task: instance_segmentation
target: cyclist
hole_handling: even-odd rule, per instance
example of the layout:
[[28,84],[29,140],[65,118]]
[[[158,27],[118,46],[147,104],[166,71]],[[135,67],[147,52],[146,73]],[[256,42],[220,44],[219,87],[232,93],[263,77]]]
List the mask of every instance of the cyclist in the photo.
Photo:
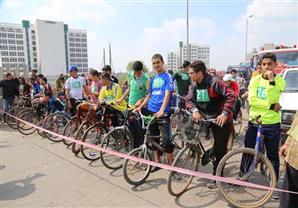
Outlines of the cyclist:
[[[135,61],[132,66],[133,70],[128,73],[128,78],[127,76],[128,83],[128,87],[124,94],[123,95],[117,102],[119,104],[124,100],[127,95],[129,95],[128,102],[128,103],[130,107],[134,107],[138,106],[142,103],[148,92],[149,87],[150,79],[143,69],[143,63],[140,61]],[[144,136],[144,132],[140,131],[141,127],[140,121],[138,117],[132,116],[130,116],[129,123],[129,127],[133,136],[135,141],[134,146],[135,148],[139,146],[143,143]]]
[[271,53],[265,53],[261,59],[262,74],[256,76],[251,79],[248,89],[248,98],[250,106],[249,121],[248,128],[245,137],[244,143],[245,147],[254,148],[256,140],[257,132],[257,127],[253,125],[252,120],[255,120],[259,115],[261,116],[264,138],[264,142],[266,149],[266,154],[268,158],[272,163],[274,167],[276,175],[278,181],[279,173],[279,157],[278,153],[280,141],[280,132],[281,134],[280,123],[281,117],[279,112],[280,110],[279,99],[281,94],[285,87],[285,80],[280,77],[281,76],[275,74],[274,70],[277,65],[276,58],[275,54]]
[[118,84],[119,82],[117,78],[111,74],[112,72],[111,66],[110,65],[106,65],[102,68],[102,72],[105,73],[109,73],[111,78],[111,81]]
[[[156,73],[150,82],[148,94],[143,102],[140,106],[135,109],[135,111],[140,111],[142,107],[144,107],[148,102],[147,109],[149,114],[153,115],[157,118],[165,117],[167,122],[162,123],[158,124],[157,122],[150,125],[150,135],[156,136],[160,135],[160,129],[162,134],[162,142],[161,140],[162,145],[165,149],[167,156],[168,164],[172,164],[173,160],[173,150],[174,146],[172,140],[170,121],[169,113],[171,108],[170,107],[170,101],[173,90],[173,83],[171,75],[165,71],[164,66],[164,62],[163,57],[159,54],[155,54],[152,58],[152,65]],[[157,149],[154,149],[154,158],[156,162],[160,162],[160,155]],[[152,173],[160,169],[154,166]]]
[[102,86],[99,76],[99,74],[97,70],[91,70],[89,74],[89,78],[92,80],[91,83],[90,94],[89,92],[92,103],[97,104],[98,102],[98,97],[100,94],[100,90]]
[[[211,123],[210,126],[212,130],[214,138],[214,150],[215,160],[213,170],[213,175],[215,175],[217,166],[222,157],[226,154],[227,150],[227,144],[229,136],[232,132],[233,124],[233,110],[235,106],[236,102],[236,97],[233,91],[226,87],[224,83],[220,80],[207,74],[205,64],[201,61],[194,61],[190,66],[189,75],[193,82],[190,88],[189,93],[187,97],[187,105],[191,110],[193,119],[195,122],[199,122],[203,116],[208,119],[215,118],[218,125]],[[207,186],[209,188],[216,188],[216,181],[210,181]],[[189,126],[190,129],[186,129],[186,133],[190,132],[193,127]],[[188,138],[192,135],[188,134]]]
[[46,91],[42,96],[39,101],[41,103],[45,105],[46,107],[46,117],[49,113],[53,113],[57,111],[63,111],[64,107],[62,103],[58,100],[48,91]]
[[78,76],[78,70],[76,66],[74,65],[73,64],[70,68],[70,76],[67,80],[65,84],[66,96],[67,105],[69,110],[72,115],[74,115],[76,111],[76,101],[79,100],[83,99],[83,93],[85,88],[86,91],[86,82],[84,77],[80,76]]
[[109,73],[103,73],[101,77],[102,83],[102,88],[100,92],[99,99],[99,104],[102,105],[106,103],[108,104],[110,103],[114,103],[112,107],[113,108],[107,108],[106,111],[107,114],[111,114],[113,115],[111,119],[113,127],[115,127],[121,125],[120,120],[122,116],[121,112],[119,111],[123,111],[126,107],[127,105],[125,100],[124,102],[124,100],[120,103],[118,105],[116,101],[122,97],[122,91],[119,85],[118,84],[111,81],[111,78]]
[[232,75],[230,74],[225,74],[223,78],[223,80],[226,86],[232,90],[233,90],[234,93],[237,98],[237,100],[235,108],[233,115],[234,123],[237,122],[237,116],[241,108],[241,102],[239,98],[239,87],[238,83],[234,81]]
[[[178,95],[183,97],[187,96],[189,88],[189,87],[191,84],[191,80],[188,74],[189,67],[190,63],[189,61],[184,61],[183,66],[181,70],[176,72],[173,76],[173,81],[176,81],[177,86],[178,90]],[[185,104],[181,106],[181,101],[179,101],[179,107],[185,107]]]

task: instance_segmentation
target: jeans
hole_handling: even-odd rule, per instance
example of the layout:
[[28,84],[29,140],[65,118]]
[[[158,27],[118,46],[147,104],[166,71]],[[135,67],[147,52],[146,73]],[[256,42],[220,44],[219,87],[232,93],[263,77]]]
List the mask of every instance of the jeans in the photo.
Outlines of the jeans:
[[[14,96],[11,97],[3,98],[3,110],[6,112],[8,112],[9,108],[14,105],[14,104],[15,97]],[[6,123],[6,114],[3,114],[3,118]]]
[[[278,124],[274,124],[262,125],[264,138],[264,143],[266,150],[266,155],[273,165],[276,174],[277,180],[278,182],[279,174],[279,168],[280,164],[278,150],[279,152],[280,134],[281,132],[280,127],[280,123],[276,123]],[[248,129],[246,133],[244,143],[245,147],[251,148],[254,149],[255,147],[257,133],[258,127],[251,123],[248,124]]]

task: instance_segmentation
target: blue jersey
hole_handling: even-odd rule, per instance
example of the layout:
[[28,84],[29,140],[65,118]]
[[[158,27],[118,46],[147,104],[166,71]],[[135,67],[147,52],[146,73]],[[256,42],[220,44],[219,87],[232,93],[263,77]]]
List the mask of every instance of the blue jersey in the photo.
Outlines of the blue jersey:
[[[148,105],[148,110],[154,112],[158,112],[160,109],[164,100],[166,91],[170,91],[172,93],[174,89],[173,82],[172,78],[170,74],[166,72],[163,72],[163,73],[155,75],[150,82],[149,88],[150,98]],[[171,96],[170,99],[165,110],[166,114],[170,111],[171,105]]]

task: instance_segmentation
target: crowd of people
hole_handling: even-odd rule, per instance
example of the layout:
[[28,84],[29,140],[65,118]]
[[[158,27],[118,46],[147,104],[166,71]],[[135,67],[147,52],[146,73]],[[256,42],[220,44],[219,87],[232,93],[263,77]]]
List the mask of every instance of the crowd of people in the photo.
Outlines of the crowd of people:
[[[111,114],[113,114],[112,123],[114,127],[121,125],[119,119],[121,112],[128,107],[134,108],[134,112],[143,111],[158,118],[163,117],[167,122],[150,125],[150,134],[155,135],[163,134],[160,142],[166,151],[169,165],[173,163],[173,153],[172,134],[170,122],[170,118],[173,107],[186,108],[191,112],[194,124],[203,119],[215,118],[217,122],[211,125],[214,141],[214,149],[215,161],[213,165],[213,174],[215,174],[218,163],[227,152],[227,144],[229,136],[232,132],[233,126],[244,100],[247,100],[246,106],[249,111],[249,120],[244,140],[244,147],[254,148],[257,129],[252,122],[261,115],[267,157],[272,162],[277,178],[279,178],[280,156],[286,157],[287,166],[284,180],[285,188],[292,191],[298,191],[297,179],[298,175],[298,113],[295,118],[286,143],[280,148],[280,109],[279,98],[286,85],[285,81],[280,76],[275,74],[274,70],[277,65],[276,56],[271,53],[266,53],[261,59],[249,82],[234,70],[219,80],[214,70],[208,70],[202,61],[184,62],[182,67],[175,72],[165,70],[163,57],[159,54],[153,55],[151,59],[155,75],[151,78],[144,71],[144,67],[142,61],[135,61],[130,72],[128,73],[126,82],[123,88],[118,84],[118,79],[111,74],[112,68],[108,65],[104,66],[101,71],[91,70],[86,77],[79,76],[77,66],[71,66],[69,70],[70,77],[66,78],[62,73],[56,81],[55,92],[48,82],[47,78],[33,70],[28,81],[23,77],[15,78],[12,73],[7,73],[5,80],[0,81],[0,86],[3,90],[3,110],[7,112],[10,106],[14,106],[14,99],[18,96],[29,96],[49,106],[49,112],[63,110],[65,106],[74,115],[76,111],[76,101],[88,97],[89,101],[95,105],[101,105],[105,103],[114,103]],[[137,146],[141,144],[144,137],[139,121],[135,119],[130,119],[130,128]],[[282,193],[281,198],[281,207],[298,207],[298,197],[292,194]],[[160,162],[160,155],[157,149],[154,149],[154,158],[156,162]],[[216,188],[216,181],[210,181],[207,186],[211,188]],[[192,130],[185,129],[186,134]],[[5,113],[2,118],[6,121]],[[61,101],[65,99],[65,105]],[[152,171],[158,171],[157,167]]]

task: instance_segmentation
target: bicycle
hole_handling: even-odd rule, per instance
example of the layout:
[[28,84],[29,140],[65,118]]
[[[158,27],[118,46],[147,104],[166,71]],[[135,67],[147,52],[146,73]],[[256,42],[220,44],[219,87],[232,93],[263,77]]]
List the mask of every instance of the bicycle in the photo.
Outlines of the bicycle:
[[[98,121],[97,121],[86,130],[82,138],[82,142],[85,142],[91,144],[97,145],[101,144],[103,140],[103,136],[107,133],[112,126],[111,121],[111,115],[106,113],[106,109],[109,105],[101,105],[99,109],[98,109],[96,113]],[[94,161],[100,159],[101,155],[100,151],[95,150],[86,146],[82,145],[80,150],[84,158],[90,161]]]
[[[134,144],[134,140],[132,135],[128,127],[128,119],[131,113],[131,109],[127,109],[123,114],[124,114],[124,121],[122,126],[119,126],[114,128],[105,135],[101,143],[101,147],[106,149],[108,148],[114,151],[124,153],[129,153],[133,148]],[[100,158],[103,165],[109,169],[115,170],[118,169],[122,168],[123,162],[122,163],[123,158],[122,158],[100,151]]]
[[[23,96],[19,96],[15,106],[13,106],[9,109],[8,113],[12,115],[17,117],[20,112],[24,110],[24,108],[29,108],[31,106],[30,97]],[[11,116],[7,116],[6,119],[8,126],[12,128],[13,129],[17,129],[17,120]]]
[[[154,122],[161,124],[165,122],[167,122],[165,118],[165,115],[161,118],[158,119],[153,116],[144,116],[140,111],[139,114],[141,116],[142,122],[142,128],[146,131],[143,144],[139,147],[132,150],[128,155],[147,160],[152,160],[151,154],[149,154],[150,149],[152,149],[152,145],[153,146],[158,149],[161,153],[165,153],[166,152],[164,148],[154,140],[162,137],[162,135],[154,136],[150,135],[149,129],[150,125]],[[138,162],[132,161],[134,160],[125,159],[125,160],[123,164],[123,171],[124,179],[125,179],[127,183],[137,186],[143,184],[149,176],[151,171],[152,166]],[[134,178],[134,176],[139,172],[143,172],[139,178]]]
[[[52,113],[47,116],[46,117],[43,122],[42,127],[48,130],[62,135],[64,128],[68,122],[71,118],[71,114],[67,112],[67,106],[66,104],[62,104],[64,105],[64,110],[60,111],[57,111]],[[51,134],[45,134],[45,137],[54,142],[61,142],[63,139],[59,137],[55,136]]]
[[[262,122],[259,115],[255,120],[254,126],[258,128],[257,132],[255,148],[254,149],[248,148],[242,148],[235,150],[233,150],[226,154],[219,163],[217,168],[216,175],[225,177],[234,178],[244,181],[247,181],[272,188],[276,187],[276,175],[273,166],[269,160],[262,152],[264,152],[264,138],[262,126]],[[260,207],[270,200],[273,193],[272,189],[267,190],[250,188],[217,181],[217,185],[222,194],[227,201],[231,204],[237,207],[246,208],[253,208]]]
[[[179,152],[174,161],[171,167],[177,167],[186,169],[196,171],[198,170],[201,159],[202,158],[210,154],[211,156],[210,150],[206,151],[200,139],[200,135],[204,134],[205,127],[211,124],[211,123],[215,123],[216,119],[204,119],[199,123],[194,123],[190,120],[185,131],[189,134],[186,140],[185,138],[184,141],[185,145]],[[174,196],[178,196],[185,192],[188,187],[191,183],[193,179],[193,176],[184,174],[178,173],[174,171],[170,171],[168,178],[167,188],[169,193]],[[201,165],[206,165],[209,161],[213,161],[215,159],[213,155],[212,157],[207,160]]]

